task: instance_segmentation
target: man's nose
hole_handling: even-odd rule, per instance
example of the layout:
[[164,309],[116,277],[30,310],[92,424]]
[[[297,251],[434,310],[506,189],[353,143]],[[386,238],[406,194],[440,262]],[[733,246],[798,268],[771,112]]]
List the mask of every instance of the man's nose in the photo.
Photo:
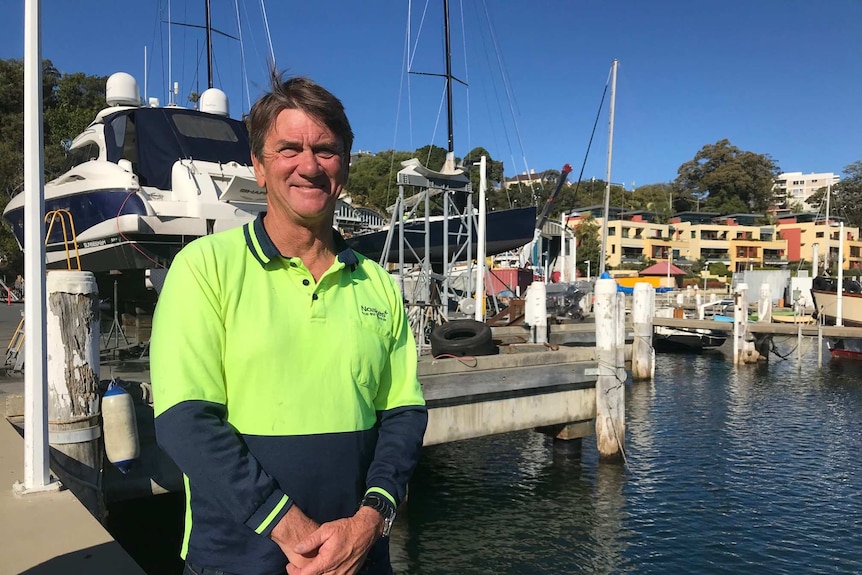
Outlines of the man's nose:
[[304,149],[299,156],[298,170],[302,176],[315,176],[320,174],[322,170],[321,166],[316,154],[311,149]]

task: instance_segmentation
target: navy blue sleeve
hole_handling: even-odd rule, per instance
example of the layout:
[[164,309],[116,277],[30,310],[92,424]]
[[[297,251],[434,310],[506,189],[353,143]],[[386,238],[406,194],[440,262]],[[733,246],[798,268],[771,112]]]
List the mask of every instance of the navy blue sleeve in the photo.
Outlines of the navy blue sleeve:
[[192,492],[206,492],[209,498],[223,503],[226,514],[261,535],[269,536],[273,528],[288,510],[292,502],[249,452],[245,444],[234,428],[225,420],[226,410],[221,404],[199,400],[186,400],[171,407],[156,417],[155,424],[157,442],[186,475]]
[[406,494],[407,484],[419,460],[424,435],[427,424],[427,408],[423,405],[400,407],[378,412],[378,438],[374,458],[366,477],[368,491],[382,491],[389,495],[396,507],[403,500]]

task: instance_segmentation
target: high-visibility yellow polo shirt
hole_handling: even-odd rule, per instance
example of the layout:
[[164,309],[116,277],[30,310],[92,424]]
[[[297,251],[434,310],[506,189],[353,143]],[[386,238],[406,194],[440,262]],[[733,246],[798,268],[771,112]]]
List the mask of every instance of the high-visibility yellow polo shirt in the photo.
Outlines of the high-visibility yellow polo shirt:
[[[245,226],[195,240],[180,252],[171,265],[155,313],[150,352],[157,440],[185,474],[187,497],[186,530],[182,555],[196,565],[216,567],[229,572],[269,573],[285,567],[284,553],[268,538],[272,528],[295,502],[312,519],[321,523],[352,515],[364,493],[377,490],[397,505],[404,496],[407,481],[417,462],[428,417],[417,378],[415,343],[405,315],[402,297],[392,277],[375,263],[352,251],[335,231],[338,257],[317,283],[299,258],[281,256],[265,231],[262,216]],[[386,552],[381,544],[370,554]]]

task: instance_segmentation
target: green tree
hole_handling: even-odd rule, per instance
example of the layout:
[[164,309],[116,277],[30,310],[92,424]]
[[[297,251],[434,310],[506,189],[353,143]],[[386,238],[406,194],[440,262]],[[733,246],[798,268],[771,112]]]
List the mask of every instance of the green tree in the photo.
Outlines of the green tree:
[[773,196],[772,191],[775,178],[780,171],[777,164],[770,156],[742,150],[732,145],[726,138],[714,144],[706,145],[698,151],[694,158],[680,166],[675,184],[693,197],[702,199],[704,208],[708,211],[715,211],[723,213],[737,213],[764,212],[772,203]]
[[444,165],[447,153],[447,150],[441,147],[434,145],[427,145],[417,149],[411,157],[417,158],[426,167],[432,170],[439,171]]
[[577,242],[577,268],[582,276],[586,276],[588,269],[587,262],[590,262],[589,266],[589,270],[592,275],[596,275],[600,267],[601,245],[600,229],[594,217],[589,216],[582,221],[574,230],[574,234]]
[[494,160],[489,152],[484,147],[476,147],[467,154],[462,162],[464,169],[469,173],[474,192],[478,192],[479,188],[480,174],[480,170],[478,164],[483,154],[486,158],[486,165],[487,191],[490,195],[492,189],[499,187],[502,180],[504,167],[503,162]]
[[[862,161],[857,161],[843,168],[843,176],[840,182],[832,187],[832,195],[830,203],[830,216],[838,216],[843,217],[848,225],[855,227],[862,227]],[[805,201],[810,205],[824,204],[827,188],[822,188]]]

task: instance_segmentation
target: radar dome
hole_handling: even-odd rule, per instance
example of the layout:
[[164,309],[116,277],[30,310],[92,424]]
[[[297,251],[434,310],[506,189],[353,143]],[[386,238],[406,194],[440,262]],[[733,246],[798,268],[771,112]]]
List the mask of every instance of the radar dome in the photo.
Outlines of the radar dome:
[[228,99],[225,93],[219,89],[215,88],[211,88],[204,91],[201,95],[199,101],[199,107],[200,111],[212,114],[227,116],[229,115],[229,104]]
[[131,106],[139,106],[140,100],[138,85],[134,77],[127,73],[119,72],[111,75],[108,79],[106,85],[106,101],[109,106],[118,106],[122,105]]

